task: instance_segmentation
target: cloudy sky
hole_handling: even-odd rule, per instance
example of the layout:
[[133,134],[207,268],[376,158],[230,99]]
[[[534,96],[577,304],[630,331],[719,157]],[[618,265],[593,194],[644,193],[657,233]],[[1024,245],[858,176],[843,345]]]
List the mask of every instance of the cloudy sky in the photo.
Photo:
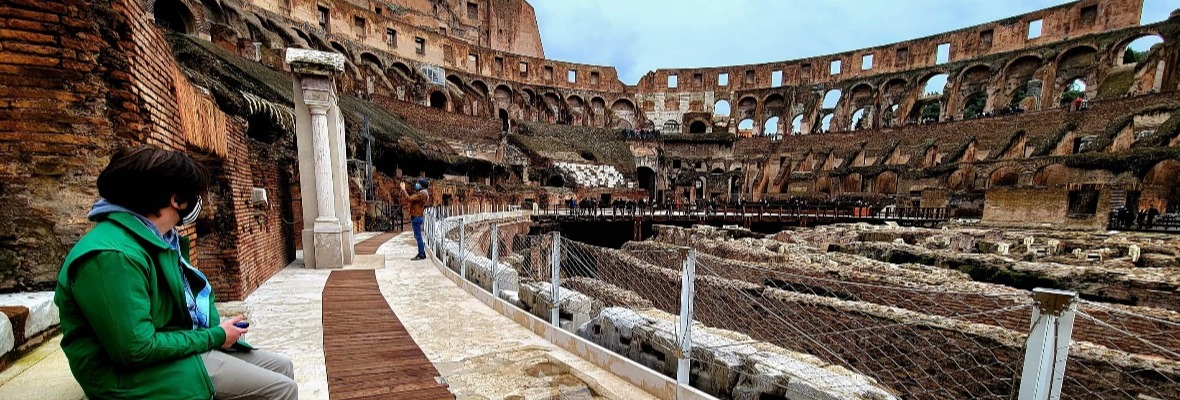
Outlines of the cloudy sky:
[[[625,84],[634,84],[648,71],[660,68],[696,67],[743,64],[785,60],[835,53],[926,36],[991,21],[1064,3],[1060,0],[528,0],[535,8],[547,59],[615,66]],[[1161,21],[1180,4],[1178,0],[1145,0],[1143,22]]]

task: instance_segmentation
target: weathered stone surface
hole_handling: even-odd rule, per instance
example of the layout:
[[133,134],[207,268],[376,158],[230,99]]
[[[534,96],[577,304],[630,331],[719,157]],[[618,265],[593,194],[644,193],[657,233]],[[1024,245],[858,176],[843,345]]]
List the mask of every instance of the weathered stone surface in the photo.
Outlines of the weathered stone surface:
[[338,53],[296,48],[286,48],[285,59],[286,63],[290,64],[294,72],[298,73],[318,75],[331,75],[335,73],[343,72],[346,59],[342,54]]
[[15,348],[15,338],[12,324],[7,315],[0,313],[0,356],[4,356]]
[[26,307],[29,311],[29,315],[24,324],[24,337],[29,338],[60,323],[58,307],[53,302],[54,292],[32,292],[26,293],[0,294],[0,306],[19,306]]

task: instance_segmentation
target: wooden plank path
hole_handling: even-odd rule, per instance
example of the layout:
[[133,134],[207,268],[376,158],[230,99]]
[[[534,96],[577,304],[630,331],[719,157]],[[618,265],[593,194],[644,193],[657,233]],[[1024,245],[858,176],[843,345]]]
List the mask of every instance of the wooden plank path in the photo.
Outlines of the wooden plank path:
[[399,233],[397,232],[389,232],[380,234],[356,244],[354,249],[356,254],[365,255],[372,255],[376,254],[377,250],[380,246],[394,237]]
[[436,379],[440,374],[412,338],[388,305],[380,290],[373,270],[340,270],[331,272],[322,294],[323,300],[324,348],[330,400],[374,399],[432,400],[439,399],[455,399],[444,384],[440,384]]

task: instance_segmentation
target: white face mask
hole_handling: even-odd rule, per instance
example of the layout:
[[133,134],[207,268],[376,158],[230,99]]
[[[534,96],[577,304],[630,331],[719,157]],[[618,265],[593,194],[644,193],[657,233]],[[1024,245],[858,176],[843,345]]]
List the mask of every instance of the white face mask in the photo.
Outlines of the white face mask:
[[195,200],[191,206],[185,210],[182,210],[183,215],[180,216],[180,225],[188,225],[194,223],[198,219],[202,206],[202,200],[200,196],[197,196]]

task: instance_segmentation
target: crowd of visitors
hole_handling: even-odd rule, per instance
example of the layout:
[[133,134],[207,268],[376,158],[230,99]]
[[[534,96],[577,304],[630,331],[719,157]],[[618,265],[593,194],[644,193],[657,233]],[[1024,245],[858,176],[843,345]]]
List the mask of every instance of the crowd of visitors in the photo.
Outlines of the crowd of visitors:
[[1119,228],[1128,229],[1132,228],[1141,229],[1150,229],[1154,228],[1157,217],[1159,217],[1160,211],[1154,206],[1147,208],[1141,209],[1137,212],[1126,207],[1119,207],[1115,212],[1113,217],[1112,228]]
[[624,129],[622,133],[626,140],[660,140],[660,131],[655,129],[644,129],[640,130]]

